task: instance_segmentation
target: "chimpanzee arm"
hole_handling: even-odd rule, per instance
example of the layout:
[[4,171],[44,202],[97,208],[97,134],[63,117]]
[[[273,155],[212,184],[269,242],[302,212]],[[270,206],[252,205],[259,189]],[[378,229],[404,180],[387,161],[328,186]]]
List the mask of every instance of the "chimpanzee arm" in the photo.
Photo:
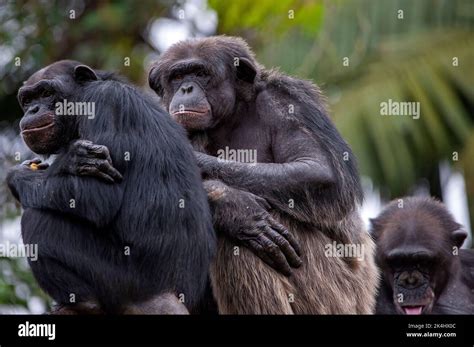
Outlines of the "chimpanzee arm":
[[[218,232],[250,249],[269,265],[286,275],[291,275],[291,267],[298,267],[302,263],[299,256],[300,250],[298,243],[288,230],[273,219],[268,211],[270,208],[265,200],[251,193],[229,187],[220,181],[204,181],[203,185],[207,192],[209,203],[213,213],[214,228]],[[111,183],[120,182],[122,178],[120,173],[114,168],[107,146],[98,145],[86,140],[76,140],[71,145],[66,156],[57,170],[61,173],[77,176],[87,176]]]
[[[235,188],[246,190],[267,200],[270,205],[304,222],[312,222],[327,217],[334,221],[342,218],[344,212],[350,210],[353,206],[354,201],[347,202],[340,199],[333,191],[338,189],[339,179],[326,150],[313,138],[295,124],[290,123],[275,131],[272,147],[272,151],[275,163],[261,163],[253,164],[222,160],[206,154],[195,152],[199,164],[205,177],[209,179],[217,179]],[[343,161],[343,153],[340,153],[340,160]]]
[[[79,177],[62,173],[58,168],[62,163],[63,157],[58,157],[51,167],[34,170],[30,167],[32,161],[28,161],[12,169],[8,175],[7,182],[14,195],[24,208],[48,209],[72,215],[88,221],[98,227],[103,227],[111,222],[119,210],[123,195],[123,188],[121,184],[109,184],[91,177]],[[39,160],[35,160],[37,165],[42,165]]]

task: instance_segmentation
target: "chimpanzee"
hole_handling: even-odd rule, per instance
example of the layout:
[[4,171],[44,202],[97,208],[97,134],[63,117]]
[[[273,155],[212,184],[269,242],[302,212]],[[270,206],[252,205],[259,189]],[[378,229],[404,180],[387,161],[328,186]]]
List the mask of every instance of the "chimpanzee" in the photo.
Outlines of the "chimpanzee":
[[[257,63],[252,52],[242,39],[219,36],[209,38],[183,41],[174,45],[159,58],[150,71],[149,83],[173,118],[186,128],[204,178],[218,239],[217,255],[211,266],[211,281],[219,312],[226,314],[307,314],[368,313],[373,312],[378,274],[373,257],[374,245],[361,220],[358,209],[363,197],[355,159],[348,145],[341,137],[327,115],[319,89],[309,82],[287,76],[274,70],[267,70]],[[340,246],[358,246],[362,251],[362,261],[353,256],[329,251]],[[237,161],[232,156],[240,153],[257,160]]]
[[[51,166],[34,159],[16,167],[8,175],[9,187],[24,209],[22,220],[22,236],[25,243],[38,244],[39,260],[29,262],[39,285],[61,306],[57,313],[93,312],[98,313],[186,313],[195,309],[206,288],[209,265],[215,248],[215,237],[206,196],[192,150],[184,132],[156,102],[112,74],[94,70],[76,61],[60,61],[48,66],[32,75],[18,93],[19,101],[25,113],[20,123],[22,137],[33,152],[49,156],[56,154]],[[92,177],[72,175],[70,171],[79,165],[85,174],[100,176],[102,181]],[[80,161],[70,163],[72,157]]]
[[[220,313],[370,313],[374,307],[377,272],[373,259],[373,244],[359,216],[358,207],[363,197],[355,159],[348,145],[341,137],[327,115],[319,89],[309,82],[287,76],[274,70],[267,70],[257,63],[252,52],[242,39],[222,36],[184,41],[176,44],[163,54],[153,66],[149,75],[150,86],[162,97],[162,102],[175,120],[187,129],[189,138],[202,152],[195,153],[204,177],[215,220],[224,216],[224,229],[218,225],[219,238],[217,256],[211,267],[211,278]],[[270,253],[283,264],[281,249],[288,249],[289,235],[293,235],[301,246],[300,255],[303,264],[286,277],[260,260],[245,247],[236,252],[235,246],[243,243],[259,254]],[[354,244],[362,246],[364,261],[359,261],[349,257],[329,256],[326,251],[334,241],[338,244]],[[231,160],[225,153],[238,153],[243,151],[256,153],[256,161],[246,162]],[[266,235],[278,231],[276,237],[271,239]],[[287,258],[294,259],[294,253],[286,252]]]
[[407,197],[391,202],[377,218],[372,220],[373,237],[376,241],[376,260],[383,274],[377,299],[376,314],[405,314],[409,315],[430,314],[474,314],[474,250],[460,249],[467,234],[442,204],[430,198],[418,197]]

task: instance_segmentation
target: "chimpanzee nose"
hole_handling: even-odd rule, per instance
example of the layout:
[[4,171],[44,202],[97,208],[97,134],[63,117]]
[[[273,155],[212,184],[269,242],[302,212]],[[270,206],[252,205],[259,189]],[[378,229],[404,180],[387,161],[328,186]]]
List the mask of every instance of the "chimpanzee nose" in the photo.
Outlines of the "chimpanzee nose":
[[401,284],[405,287],[412,288],[416,287],[420,285],[422,279],[420,274],[418,272],[414,272],[410,273],[407,271],[401,275],[399,279]]
[[183,94],[191,93],[193,90],[193,86],[191,85],[185,85],[187,86],[183,86],[180,88]]

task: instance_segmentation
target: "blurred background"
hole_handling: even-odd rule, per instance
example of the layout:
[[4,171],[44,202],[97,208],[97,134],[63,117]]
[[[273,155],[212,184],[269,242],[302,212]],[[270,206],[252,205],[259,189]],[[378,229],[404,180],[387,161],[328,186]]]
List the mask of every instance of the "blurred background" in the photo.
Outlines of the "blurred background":
[[[4,182],[8,168],[31,157],[18,134],[18,123],[22,113],[16,99],[16,93],[22,82],[38,69],[59,59],[75,59],[97,68],[112,70],[124,75],[135,84],[146,87],[148,65],[174,42],[190,37],[201,37],[219,34],[242,36],[249,42],[259,61],[268,67],[279,67],[283,72],[312,80],[320,86],[327,96],[331,116],[345,139],[350,143],[358,159],[365,191],[364,220],[375,217],[387,201],[408,194],[432,195],[445,202],[458,221],[470,232],[474,213],[474,0],[335,0],[331,1],[291,0],[256,0],[110,1],[0,1],[0,244],[20,244],[19,206],[15,203]],[[24,258],[9,258],[0,253],[0,313],[43,313],[51,304],[36,286]],[[420,118],[381,115],[381,103],[390,101],[420,102]],[[472,247],[471,236],[463,247]]]

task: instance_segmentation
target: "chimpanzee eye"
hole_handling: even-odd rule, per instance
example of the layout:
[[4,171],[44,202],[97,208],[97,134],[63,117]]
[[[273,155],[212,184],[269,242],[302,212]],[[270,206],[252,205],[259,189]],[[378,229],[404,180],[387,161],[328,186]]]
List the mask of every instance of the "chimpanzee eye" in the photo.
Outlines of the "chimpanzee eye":
[[428,269],[431,268],[432,264],[432,261],[429,259],[421,259],[418,263],[418,268],[424,269]]
[[179,81],[183,79],[185,77],[181,74],[176,74],[175,77],[174,75],[172,80],[177,81]]
[[388,263],[391,268],[395,270],[396,270],[400,269],[404,267],[404,263],[402,259],[398,258],[391,258],[393,259],[388,259]]
[[44,98],[46,98],[52,96],[53,93],[49,90],[44,89],[41,93],[41,97]]
[[31,101],[32,99],[29,97],[25,96],[21,98],[21,103],[23,106],[28,105]]
[[201,70],[197,72],[196,75],[198,77],[205,77],[206,75],[207,74],[203,71]]

